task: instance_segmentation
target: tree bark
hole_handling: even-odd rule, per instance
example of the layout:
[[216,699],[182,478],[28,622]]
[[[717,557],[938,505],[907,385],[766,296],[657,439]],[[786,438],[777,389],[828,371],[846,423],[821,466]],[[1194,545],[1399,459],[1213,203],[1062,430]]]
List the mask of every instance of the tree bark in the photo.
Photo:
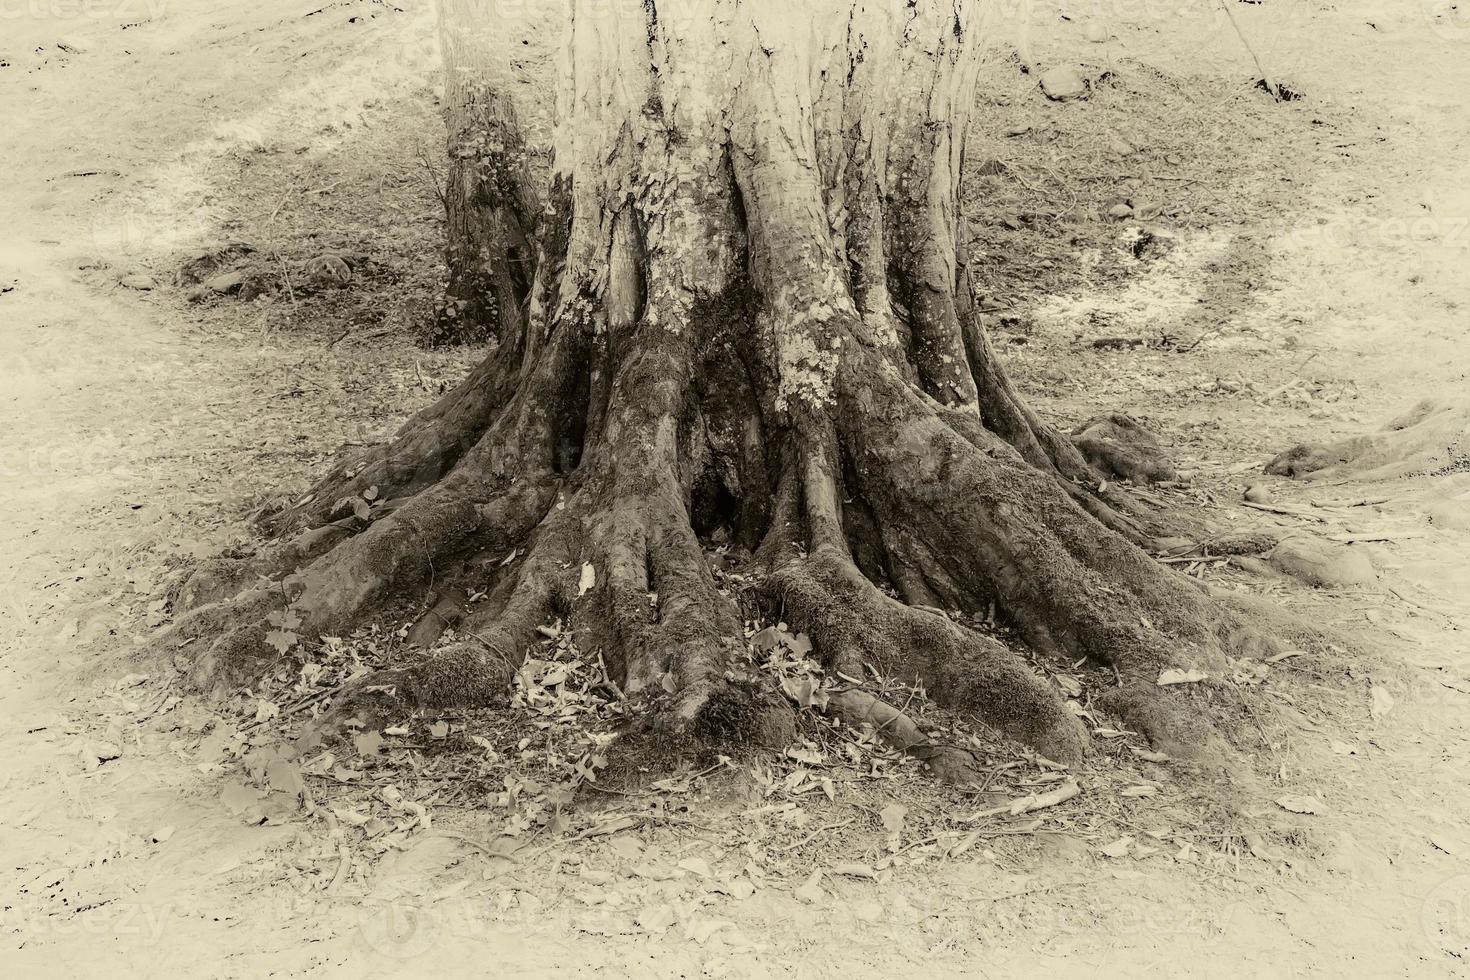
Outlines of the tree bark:
[[447,174],[444,189],[447,285],[426,340],[432,344],[484,343],[523,331],[530,282],[534,275],[535,252],[532,244],[538,207],[527,148],[511,94],[509,35],[495,17],[499,5],[492,0],[439,0],[439,22],[444,71]]
[[[591,0],[573,4],[559,90],[554,162],[520,319],[500,314],[501,347],[457,390],[412,420],[394,440],[336,468],[295,505],[265,521],[284,544],[249,564],[198,576],[178,635],[200,649],[194,678],[205,687],[243,682],[275,661],[263,638],[267,613],[290,611],[307,641],[465,584],[490,593],[474,610],[437,598],[412,633],[427,648],[367,684],[397,704],[427,707],[496,703],[520,654],[550,617],[571,625],[583,650],[601,650],[618,685],[667,731],[744,739],[782,728],[732,710],[745,641],[737,605],[715,585],[703,543],[713,537],[743,545],[765,601],[813,640],[822,663],[852,678],[872,670],[925,686],[931,696],[1059,759],[1080,758],[1090,740],[1063,696],[1016,652],[939,610],[997,610],[1035,654],[1091,661],[1118,711],[1161,739],[1170,737],[1158,671],[1171,667],[1221,670],[1227,655],[1275,650],[1275,639],[1142,551],[1137,509],[1019,399],[980,324],[969,282],[960,188],[979,57],[969,5],[942,0],[706,0]],[[266,582],[229,599],[229,590],[260,575]],[[445,623],[470,639],[437,643]],[[595,588],[579,588],[584,563],[595,569]]]

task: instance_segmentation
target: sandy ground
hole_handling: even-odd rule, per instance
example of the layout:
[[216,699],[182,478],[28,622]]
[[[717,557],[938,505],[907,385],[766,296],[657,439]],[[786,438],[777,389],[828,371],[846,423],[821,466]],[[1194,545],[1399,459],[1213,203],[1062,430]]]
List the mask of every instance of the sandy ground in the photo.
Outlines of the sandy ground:
[[[1433,976],[1463,973],[1470,950],[1469,691],[1470,519],[1448,529],[1423,515],[1470,510],[1470,477],[1462,473],[1379,486],[1271,487],[1286,501],[1390,498],[1310,530],[1390,536],[1364,546],[1381,574],[1375,587],[1337,594],[1275,583],[1247,587],[1380,644],[1405,672],[1373,666],[1284,679],[1271,696],[1287,723],[1261,729],[1272,795],[1313,795],[1321,812],[1294,816],[1264,803],[1258,818],[1290,849],[1220,864],[1171,847],[1117,859],[1061,832],[954,860],[894,865],[872,880],[830,877],[815,900],[799,872],[735,888],[744,849],[699,827],[584,842],[513,876],[455,837],[425,835],[332,885],[342,851],[308,823],[246,826],[220,802],[221,773],[198,761],[191,732],[208,709],[129,675],[167,673],[141,653],[158,621],[158,581],[168,558],[209,553],[239,534],[246,500],[305,477],[342,439],[378,430],[453,377],[468,355],[418,353],[396,337],[341,345],[291,305],[198,309],[164,284],[181,250],[235,234],[246,205],[253,235],[279,215],[310,223],[297,204],[240,192],[285,154],[321,163],[307,190],[329,185],[343,159],[371,159],[379,195],[410,222],[434,206],[405,176],[404,146],[434,129],[405,115],[430,105],[433,31],[424,4],[262,2],[242,11],[190,0],[137,0],[92,16],[52,4],[7,17],[0,47],[0,102],[7,106],[0,282],[0,492],[0,753],[0,968],[14,976],[177,975],[223,977],[354,975],[818,976],[906,971],[973,976]],[[1173,221],[1169,254],[1121,275],[1077,275],[1061,293],[1021,297],[1033,339],[1013,348],[1022,384],[1059,420],[1127,406],[1158,425],[1226,519],[1260,527],[1276,519],[1232,504],[1252,465],[1299,437],[1353,434],[1426,395],[1464,398],[1470,350],[1470,136],[1462,101],[1470,86],[1470,37],[1452,10],[1379,0],[1328,7],[1236,4],[1262,56],[1308,95],[1276,116],[1302,149],[1288,170],[1257,177],[1288,182],[1282,208],[1208,222]],[[1085,57],[1127,75],[1140,63],[1245,87],[1249,62],[1226,21],[1145,4],[1114,9],[1107,45],[1085,46],[1075,20],[1031,32],[1037,57]],[[1139,336],[1207,323],[1213,332],[1194,351],[1076,352],[1074,338],[1119,321]],[[155,274],[162,288],[142,292],[117,285],[128,274]],[[374,238],[372,223],[328,230],[350,244]],[[350,304],[328,312],[350,327],[363,307]],[[1317,124],[1350,136],[1311,140]],[[97,763],[97,744],[109,742],[118,757]]]

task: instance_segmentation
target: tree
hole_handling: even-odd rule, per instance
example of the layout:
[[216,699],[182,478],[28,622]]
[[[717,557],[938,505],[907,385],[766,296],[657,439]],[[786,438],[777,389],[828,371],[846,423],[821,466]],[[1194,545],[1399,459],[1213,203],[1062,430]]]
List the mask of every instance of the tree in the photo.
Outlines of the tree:
[[439,0],[438,15],[444,70],[447,174],[444,189],[448,283],[428,337],[430,343],[481,343],[523,331],[536,256],[532,241],[539,207],[531,175],[531,167],[513,99],[507,32],[496,21],[497,4],[489,0]]
[[[823,664],[856,679],[867,663],[886,675],[920,680],[931,696],[1061,760],[1083,756],[1090,739],[1061,696],[1015,652],[940,611],[995,609],[1038,654],[1088,660],[1110,679],[1105,706],[1173,752],[1198,751],[1214,738],[1183,697],[1155,684],[1163,669],[1222,671],[1227,657],[1277,648],[1252,614],[1148,556],[1151,517],[1020,400],[984,331],[972,294],[959,186],[980,54],[972,5],[944,0],[576,0],[571,11],[558,102],[554,168],[542,207],[524,318],[501,318],[500,346],[455,390],[411,419],[393,439],[334,468],[306,495],[263,521],[278,545],[246,561],[210,565],[184,588],[179,635],[200,649],[192,676],[206,688],[246,682],[278,659],[265,634],[285,616],[304,639],[342,632],[385,609],[424,604],[411,637],[422,651],[362,683],[354,695],[421,708],[496,704],[537,628],[558,617],[596,651],[652,730],[698,739],[750,739],[790,730],[783,702],[737,669],[744,641],[738,609],[715,585],[701,538],[729,535],[770,607],[810,638]],[[490,593],[470,611],[459,599],[467,582]],[[901,725],[900,713],[867,697],[858,703]],[[451,623],[461,641],[437,642]]]

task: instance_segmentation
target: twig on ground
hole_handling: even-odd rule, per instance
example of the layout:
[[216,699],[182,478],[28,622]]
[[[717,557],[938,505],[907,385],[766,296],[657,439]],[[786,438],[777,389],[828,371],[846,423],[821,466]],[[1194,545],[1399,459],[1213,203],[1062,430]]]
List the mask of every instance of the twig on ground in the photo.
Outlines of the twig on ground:
[[1282,101],[1281,89],[1267,71],[1237,22],[1229,5],[1229,0],[1220,0],[1220,7],[1225,13],[1233,28],[1252,59],[1259,75],[1267,90],[1277,102]]
[[1391,541],[1424,537],[1425,533],[1417,531],[1406,531],[1395,533],[1345,533],[1325,536],[1329,540],[1345,543]]
[[816,829],[796,842],[782,846],[778,849],[781,853],[796,850],[815,839],[823,833],[842,828],[853,823],[856,818],[850,818],[845,820],[825,825]]
[[273,254],[280,266],[282,272],[284,285],[286,286],[288,297],[294,312],[297,306],[297,303],[289,270],[286,263],[278,251],[273,251]]
[[1390,502],[1395,498],[1391,496],[1383,496],[1379,497],[1363,498],[1349,500],[1335,501],[1311,501],[1311,506],[1322,508],[1347,508],[1376,505]]
[[315,692],[281,710],[278,714],[271,718],[263,719],[247,724],[238,730],[242,734],[249,732],[268,722],[291,716],[330,696],[340,692],[345,685],[337,686]]
[[1326,519],[1322,517],[1307,511],[1274,505],[1264,504],[1248,501],[1241,501],[1242,506],[1267,512],[1283,515],[1297,517],[1304,520],[1326,523]]
[[329,893],[336,893],[349,874],[352,864],[352,857],[350,849],[345,845],[339,845],[339,864],[333,877],[325,889]]

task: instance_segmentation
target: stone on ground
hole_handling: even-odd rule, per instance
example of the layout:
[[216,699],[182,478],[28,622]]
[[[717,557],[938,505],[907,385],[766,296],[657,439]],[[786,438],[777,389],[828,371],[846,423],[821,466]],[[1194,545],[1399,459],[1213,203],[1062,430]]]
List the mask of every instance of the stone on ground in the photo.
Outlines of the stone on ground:
[[1306,537],[1293,537],[1280,542],[1266,557],[1267,563],[1276,570],[1318,588],[1354,588],[1372,585],[1376,582],[1377,574],[1370,559],[1362,549]]
[[1039,81],[1042,90],[1046,97],[1055,101],[1064,101],[1084,98],[1087,94],[1087,85],[1081,73],[1074,66],[1061,66],[1047,70],[1042,74]]

